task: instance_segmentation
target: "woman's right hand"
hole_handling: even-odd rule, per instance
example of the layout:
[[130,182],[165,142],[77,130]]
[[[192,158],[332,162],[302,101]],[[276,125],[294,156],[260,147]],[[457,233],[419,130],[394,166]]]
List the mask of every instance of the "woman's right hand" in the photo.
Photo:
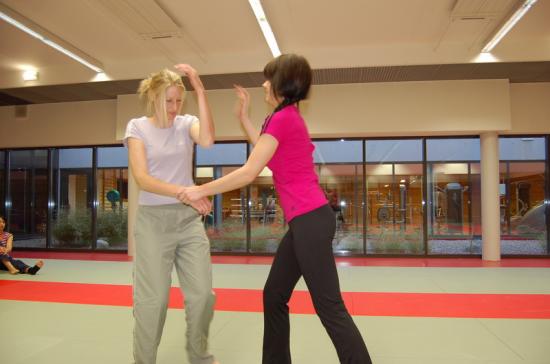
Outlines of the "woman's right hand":
[[236,115],[242,123],[249,120],[250,95],[246,89],[239,85],[234,85],[237,96],[239,101],[237,105],[236,111]]
[[204,91],[204,86],[200,78],[198,73],[193,67],[188,64],[178,64],[173,67],[175,68],[183,75],[188,77],[189,81],[196,92],[200,92]]

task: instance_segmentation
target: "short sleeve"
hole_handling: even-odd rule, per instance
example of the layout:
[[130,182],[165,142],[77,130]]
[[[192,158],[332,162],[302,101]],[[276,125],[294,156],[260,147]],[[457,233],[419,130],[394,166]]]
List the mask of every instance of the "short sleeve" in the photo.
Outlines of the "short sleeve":
[[192,124],[193,125],[199,122],[199,120],[196,116],[187,114],[180,116],[178,116],[178,119],[181,123],[179,127],[180,127],[184,134],[186,138],[187,139],[191,142],[193,142],[190,132]]
[[123,145],[128,148],[128,138],[135,138],[144,141],[143,133],[142,132],[138,127],[137,123],[137,119],[133,119],[127,124],[126,131],[123,141]]
[[281,112],[279,112],[274,114],[268,122],[268,124],[265,128],[264,133],[269,134],[275,138],[280,144],[283,140],[288,131],[285,127],[285,119]]
[[192,125],[199,122],[199,120],[197,116],[193,115],[185,114],[183,117],[184,122],[184,126],[189,133],[189,131]]

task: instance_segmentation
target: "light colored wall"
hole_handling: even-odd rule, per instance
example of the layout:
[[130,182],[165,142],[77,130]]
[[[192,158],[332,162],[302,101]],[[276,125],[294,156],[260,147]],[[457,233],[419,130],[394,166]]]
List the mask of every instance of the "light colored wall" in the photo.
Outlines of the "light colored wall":
[[518,134],[529,134],[550,133],[550,83],[526,83],[522,84],[510,84],[511,101],[512,129],[509,133]]
[[[310,100],[303,102],[301,108],[313,137],[456,135],[473,135],[488,131],[497,131],[501,134],[512,133],[550,134],[550,83],[510,84],[505,80],[467,80],[463,81],[443,81],[323,85],[313,87]],[[121,142],[128,120],[145,113],[136,95],[122,95],[114,100],[28,105],[29,115],[27,120],[15,120],[13,106],[0,107],[0,143],[1,148],[111,144]],[[215,120],[217,140],[244,139],[244,135],[234,114],[235,98],[233,90],[210,90],[208,96]],[[259,127],[269,111],[263,99],[263,89],[253,87],[250,91],[252,100],[251,117]],[[184,111],[197,114],[195,93],[189,92]]]
[[[484,131],[510,130],[511,124],[509,83],[505,80],[467,80],[462,81],[409,82],[326,85],[313,86],[309,100],[301,103],[301,109],[313,137],[340,137],[363,136],[469,134],[477,134]],[[221,140],[242,139],[244,136],[234,115],[235,99],[233,90],[214,90],[207,93],[215,121],[217,139]],[[117,121],[117,139],[121,139],[124,134],[125,125],[131,117],[142,113],[139,103],[134,95],[125,95],[118,98],[119,111]],[[262,88],[249,89],[251,96],[251,117],[259,127],[269,111],[263,100],[264,96]],[[195,95],[191,92],[185,106],[185,112],[197,114]]]
[[28,105],[28,118],[23,120],[15,120],[14,106],[0,107],[0,148],[57,146],[114,144],[115,120],[117,104],[115,100],[102,100],[100,101],[74,102]]

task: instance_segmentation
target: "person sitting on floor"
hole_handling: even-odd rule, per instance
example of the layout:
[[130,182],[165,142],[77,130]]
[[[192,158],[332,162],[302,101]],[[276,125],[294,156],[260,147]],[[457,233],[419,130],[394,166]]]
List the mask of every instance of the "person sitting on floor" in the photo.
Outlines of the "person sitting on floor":
[[8,254],[12,251],[13,243],[13,235],[9,233],[4,231],[5,226],[5,222],[4,218],[0,216],[0,260],[3,264],[0,264],[0,270],[8,270],[10,274],[24,273],[34,275],[41,269],[44,264],[43,261],[37,261],[33,267],[31,267],[24,263],[23,261],[15,259]]

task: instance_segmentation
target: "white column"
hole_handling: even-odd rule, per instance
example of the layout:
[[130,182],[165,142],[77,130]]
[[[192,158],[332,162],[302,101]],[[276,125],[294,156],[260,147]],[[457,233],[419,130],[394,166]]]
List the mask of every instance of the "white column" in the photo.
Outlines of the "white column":
[[133,176],[129,166],[128,171],[128,205],[127,209],[128,213],[128,256],[134,256],[135,250],[134,231],[134,227],[138,205],[139,187]]
[[482,234],[482,259],[489,261],[499,261],[501,257],[500,250],[500,211],[499,188],[499,142],[497,132],[481,133],[481,212]]

